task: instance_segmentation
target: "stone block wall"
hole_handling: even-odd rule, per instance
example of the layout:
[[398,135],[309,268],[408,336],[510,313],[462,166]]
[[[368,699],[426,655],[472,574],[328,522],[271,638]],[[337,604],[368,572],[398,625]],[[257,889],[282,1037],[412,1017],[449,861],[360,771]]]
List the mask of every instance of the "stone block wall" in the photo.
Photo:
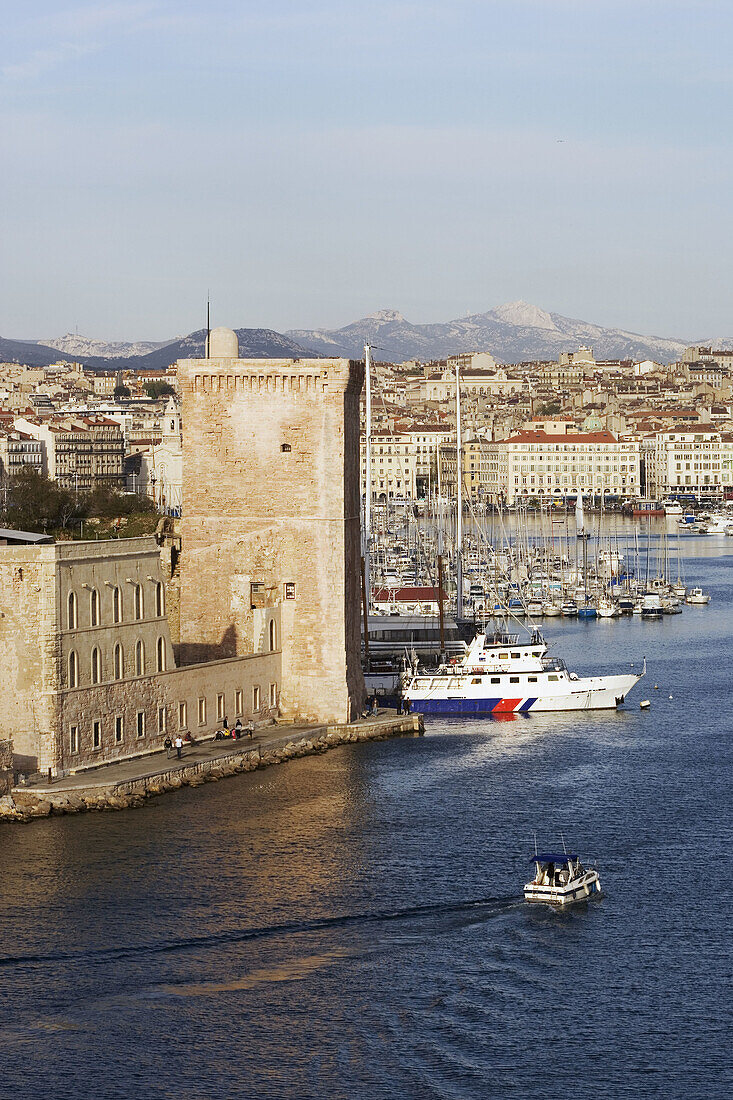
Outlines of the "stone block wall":
[[0,740],[0,797],[8,793],[11,789],[13,785],[14,772],[13,759],[13,742],[9,740]]
[[359,398],[363,377],[362,365],[345,360],[249,360],[215,358],[180,361],[177,369],[183,401],[184,451],[180,629],[182,660],[209,659],[252,651],[255,645],[257,601],[280,608],[282,664],[281,711],[284,719],[309,723],[342,722],[359,713],[364,697],[359,638]]

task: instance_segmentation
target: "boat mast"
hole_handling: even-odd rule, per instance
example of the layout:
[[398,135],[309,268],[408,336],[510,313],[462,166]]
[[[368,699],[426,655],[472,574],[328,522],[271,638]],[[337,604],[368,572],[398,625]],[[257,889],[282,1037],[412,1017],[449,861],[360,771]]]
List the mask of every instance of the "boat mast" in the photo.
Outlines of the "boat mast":
[[[367,342],[364,346],[366,398],[366,422],[365,426],[366,436],[365,458],[366,464],[364,522],[363,550],[364,564],[364,585],[366,593],[366,616],[371,602],[371,513],[372,491],[371,440],[372,425],[371,406],[371,347]],[[364,629],[368,632],[368,620],[365,618]]]
[[463,617],[463,573],[462,550],[462,464],[461,431],[460,386],[459,362],[457,360],[456,365],[456,448],[457,470],[457,516],[456,539],[456,567],[457,595],[456,614],[458,620]]

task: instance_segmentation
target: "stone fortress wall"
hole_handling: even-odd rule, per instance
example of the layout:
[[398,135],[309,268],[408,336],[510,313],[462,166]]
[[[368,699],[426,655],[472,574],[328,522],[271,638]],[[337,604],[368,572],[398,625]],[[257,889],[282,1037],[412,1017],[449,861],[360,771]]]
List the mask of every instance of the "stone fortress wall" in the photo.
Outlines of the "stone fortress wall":
[[183,661],[231,656],[249,651],[257,631],[257,613],[263,607],[281,608],[282,685],[279,709],[284,720],[308,723],[348,721],[362,710],[365,692],[360,660],[359,396],[363,381],[363,365],[346,360],[239,360],[236,334],[228,330],[213,330],[208,359],[178,361],[178,375],[183,404],[184,446],[180,632]]
[[361,714],[365,693],[360,657],[359,399],[363,366],[346,360],[240,361],[235,333],[217,329],[211,336],[212,358],[179,363],[184,412],[184,511],[181,555],[153,537],[0,547],[0,719],[5,736],[13,738],[16,772],[59,775],[156,750],[166,737],[189,732],[195,737],[211,735],[222,720],[286,721],[310,725],[347,722]]
[[224,715],[232,722],[236,719],[262,721],[276,715],[281,681],[280,654],[273,643],[279,632],[279,609],[263,612],[258,644],[248,655],[201,665],[176,668],[167,617],[166,577],[161,566],[161,551],[153,537],[0,548],[0,722],[13,739],[16,770],[29,774],[51,768],[54,775],[159,748],[166,736],[189,732],[195,737],[212,734]]

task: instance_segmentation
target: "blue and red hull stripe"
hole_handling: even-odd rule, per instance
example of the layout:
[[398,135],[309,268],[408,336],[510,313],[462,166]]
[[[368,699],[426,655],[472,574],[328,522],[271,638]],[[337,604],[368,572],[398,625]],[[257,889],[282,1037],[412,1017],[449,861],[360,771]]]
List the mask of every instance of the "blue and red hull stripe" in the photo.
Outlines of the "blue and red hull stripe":
[[459,698],[416,700],[411,700],[411,707],[412,711],[425,714],[444,714],[474,716],[489,716],[500,717],[507,714],[529,712],[533,704],[537,701],[536,697],[527,699],[485,698],[481,699]]

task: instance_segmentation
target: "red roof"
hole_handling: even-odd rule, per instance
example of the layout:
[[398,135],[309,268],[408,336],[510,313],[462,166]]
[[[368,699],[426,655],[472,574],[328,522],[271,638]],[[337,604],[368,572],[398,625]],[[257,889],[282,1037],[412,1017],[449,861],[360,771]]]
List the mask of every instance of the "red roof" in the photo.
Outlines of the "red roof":
[[[374,590],[372,599],[381,601],[408,602],[423,602],[433,600],[437,601],[439,597],[437,586],[413,586],[415,587],[383,588]],[[442,595],[443,600],[448,599],[444,591]]]
[[616,436],[608,431],[604,431],[581,433],[551,434],[538,430],[521,430],[515,435],[499,441],[503,443],[518,442],[575,442],[579,443],[610,442],[614,443],[618,441]]

